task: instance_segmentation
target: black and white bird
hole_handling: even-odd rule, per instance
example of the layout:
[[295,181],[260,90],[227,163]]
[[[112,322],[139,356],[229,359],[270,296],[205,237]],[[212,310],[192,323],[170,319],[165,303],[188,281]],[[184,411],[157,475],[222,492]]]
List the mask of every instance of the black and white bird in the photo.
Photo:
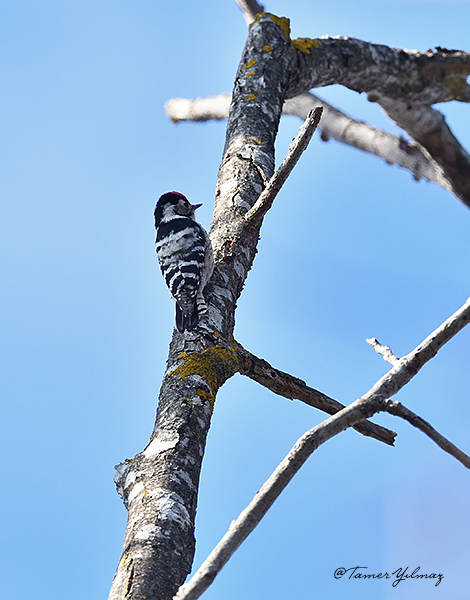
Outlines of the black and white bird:
[[213,251],[209,237],[205,230],[195,219],[195,210],[202,204],[192,205],[183,194],[176,192],[162,194],[155,208],[156,250],[160,266],[171,296],[175,303],[175,323],[178,330],[182,333],[186,330],[192,330],[197,326],[201,317],[207,310],[206,302],[202,293],[212,274],[214,267]]

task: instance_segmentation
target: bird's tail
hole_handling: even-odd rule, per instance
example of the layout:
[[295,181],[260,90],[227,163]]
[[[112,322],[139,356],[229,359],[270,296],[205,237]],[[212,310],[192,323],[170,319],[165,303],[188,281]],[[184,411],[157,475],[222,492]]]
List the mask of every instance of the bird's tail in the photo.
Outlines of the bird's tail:
[[198,311],[195,305],[193,312],[186,314],[181,310],[179,305],[176,303],[175,322],[176,327],[181,334],[186,330],[191,330],[197,326],[198,322]]
[[197,326],[201,318],[203,318],[207,312],[207,305],[201,292],[196,299],[191,312],[188,310],[183,311],[178,303],[175,304],[175,325],[179,332],[182,333],[186,330],[192,330]]

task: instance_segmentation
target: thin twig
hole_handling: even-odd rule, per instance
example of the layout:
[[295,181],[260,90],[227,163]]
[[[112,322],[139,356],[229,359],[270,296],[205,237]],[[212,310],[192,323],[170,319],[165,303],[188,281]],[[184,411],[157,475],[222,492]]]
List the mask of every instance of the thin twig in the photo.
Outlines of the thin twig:
[[404,419],[427,435],[431,439],[443,450],[461,462],[465,466],[470,469],[470,457],[462,451],[433,428],[429,423],[419,416],[414,413],[399,402],[390,400],[386,403],[386,411]]
[[[290,399],[297,399],[330,415],[335,414],[344,408],[343,404],[321,392],[309,386],[302,380],[275,368],[265,360],[254,355],[237,343],[237,356],[239,360],[239,372],[277,394]],[[356,424],[352,427],[363,435],[372,437],[389,445],[394,445],[396,433],[384,427],[365,420]]]
[[369,338],[365,341],[374,348],[377,353],[383,356],[383,359],[393,365],[399,362],[400,359],[392,352],[390,347],[382,345],[376,338]]
[[[470,469],[470,458],[437,433],[430,425],[403,407],[398,409],[399,403],[391,403],[389,397],[395,394],[436,354],[438,350],[470,321],[470,297],[466,303],[410,353],[406,356],[373,386],[364,396],[310,430],[303,435],[265,483],[248,506],[231,525],[228,531],[191,579],[179,589],[175,599],[180,600],[196,600],[208,587],[235,551],[257,525],[280,494],[296,473],[314,451],[329,439],[352,425],[381,411],[387,411],[407,419],[418,427],[432,439]],[[451,453],[449,444],[456,450]]]
[[275,198],[295,166],[301,155],[307,147],[318,125],[323,111],[323,107],[318,107],[310,111],[300,129],[298,134],[291,144],[286,156],[251,209],[244,216],[246,222],[251,222],[262,219],[271,206]]

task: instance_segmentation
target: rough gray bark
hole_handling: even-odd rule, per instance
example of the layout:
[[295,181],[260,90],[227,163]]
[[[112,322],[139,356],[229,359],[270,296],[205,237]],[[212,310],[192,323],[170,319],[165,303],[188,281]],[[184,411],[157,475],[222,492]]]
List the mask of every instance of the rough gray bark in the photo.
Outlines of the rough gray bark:
[[439,102],[466,99],[469,87],[465,81],[470,72],[470,54],[466,52],[422,52],[413,50],[397,49],[352,38],[324,36],[318,39],[301,38],[292,42],[297,49],[298,67],[292,74],[287,97],[293,97],[309,89],[335,84],[339,84],[358,92],[376,93],[394,99],[429,105]]

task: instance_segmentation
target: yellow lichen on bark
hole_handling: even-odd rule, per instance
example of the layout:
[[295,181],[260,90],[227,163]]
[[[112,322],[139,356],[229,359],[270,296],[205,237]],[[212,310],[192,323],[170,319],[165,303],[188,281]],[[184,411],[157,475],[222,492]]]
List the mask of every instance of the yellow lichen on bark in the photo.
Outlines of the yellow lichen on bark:
[[178,379],[182,380],[192,375],[197,375],[206,383],[209,388],[210,392],[198,387],[196,391],[200,398],[209,399],[212,408],[215,399],[216,393],[223,383],[238,371],[238,359],[235,352],[221,345],[217,345],[208,349],[201,353],[196,352],[190,353],[184,352],[177,358],[182,361],[169,375]]
[[308,54],[310,54],[310,48],[317,48],[321,45],[321,41],[318,39],[302,38],[298,38],[294,40],[293,39],[292,44],[295,50]]
[[271,18],[280,26],[284,33],[286,38],[290,40],[290,21],[288,18],[282,17],[278,17],[274,15],[271,15]]
[[199,397],[209,401],[210,405],[211,411],[213,411],[215,400],[215,396],[211,393],[206,391],[199,387],[196,391]]

